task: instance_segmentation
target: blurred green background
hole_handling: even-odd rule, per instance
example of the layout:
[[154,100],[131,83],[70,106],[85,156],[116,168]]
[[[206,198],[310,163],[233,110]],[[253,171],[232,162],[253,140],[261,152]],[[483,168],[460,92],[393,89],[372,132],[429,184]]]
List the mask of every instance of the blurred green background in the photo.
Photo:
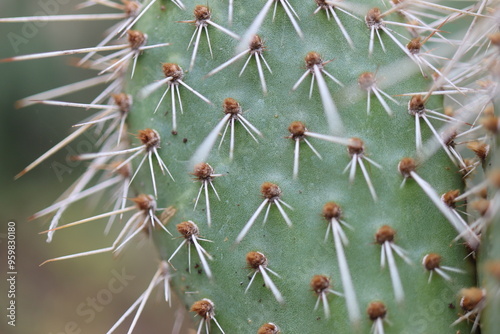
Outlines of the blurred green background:
[[[157,267],[157,253],[149,242],[134,242],[121,258],[113,259],[112,254],[103,254],[39,266],[46,259],[111,245],[117,233],[116,229],[107,237],[103,237],[104,221],[57,232],[51,244],[45,243],[45,236],[37,234],[47,228],[50,218],[27,222],[27,217],[51,204],[84,170],[85,162],[70,167],[71,172],[58,177],[52,166],[56,162],[66,165],[69,151],[64,149],[24,176],[14,182],[13,176],[71,132],[71,125],[90,115],[86,111],[45,106],[33,106],[18,110],[14,108],[15,101],[30,95],[91,77],[93,73],[70,66],[68,56],[49,59],[0,64],[0,150],[1,154],[0,173],[0,247],[1,274],[0,295],[1,310],[0,333],[35,333],[50,334],[105,333],[121,315],[147,287]],[[0,58],[32,53],[94,46],[100,41],[102,32],[111,22],[71,22],[42,24],[0,23]],[[16,300],[17,310],[16,327],[7,326],[6,315],[7,306],[5,242],[6,224],[11,219],[17,223],[17,282]],[[161,300],[161,290],[154,290],[136,328],[135,333],[171,333],[175,310]],[[0,5],[0,16],[7,17],[35,15],[44,9],[42,4],[58,3],[57,14],[74,13],[79,0],[36,0],[1,0]],[[116,272],[122,272],[135,277],[127,282],[122,292],[116,293],[103,305],[98,302],[93,313],[88,303],[93,298],[109,296],[106,291]],[[84,202],[65,213],[61,222],[66,223],[96,214],[96,210],[89,207],[89,202]],[[97,89],[90,90],[64,97],[61,100],[88,103],[99,93]],[[87,148],[82,138],[68,146],[80,153]],[[115,333],[126,333],[130,319]],[[16,46],[10,40],[21,37],[21,43]],[[104,12],[101,6],[96,6],[97,12]],[[189,332],[184,325],[182,333]]]

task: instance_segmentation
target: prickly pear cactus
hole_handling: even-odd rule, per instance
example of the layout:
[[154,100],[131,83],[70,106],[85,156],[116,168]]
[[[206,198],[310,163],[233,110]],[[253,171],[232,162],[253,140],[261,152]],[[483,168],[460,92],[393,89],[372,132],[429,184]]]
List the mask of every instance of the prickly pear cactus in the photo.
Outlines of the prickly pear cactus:
[[[124,46],[102,47],[82,63],[106,77],[108,89],[92,105],[103,110],[79,128],[82,132],[94,126],[102,126],[103,140],[95,153],[74,158],[92,161],[91,166],[107,164],[114,173],[106,182],[120,186],[114,211],[100,217],[115,217],[116,240],[111,247],[47,260],[51,262],[107,252],[120,252],[139,232],[151,234],[163,261],[145,296],[161,281],[172,288],[195,317],[197,332],[254,333],[367,333],[451,333],[479,331],[481,312],[486,314],[483,333],[495,333],[499,283],[496,210],[498,203],[493,165],[498,124],[491,105],[496,92],[499,47],[497,1],[484,1],[453,4],[422,1],[319,1],[270,0],[248,3],[216,0],[207,4],[179,1],[112,2],[128,16]],[[53,212],[109,186],[80,184],[65,203],[56,205]],[[64,223],[58,216],[48,229],[49,239]],[[86,1],[87,5],[111,6],[109,1]],[[135,197],[131,207],[121,201],[123,197]],[[142,311],[147,296],[134,306]],[[54,100],[56,96],[45,95],[37,100]],[[491,184],[489,194],[481,190]],[[131,211],[131,219],[120,216]],[[3,61],[24,60],[20,57]]]

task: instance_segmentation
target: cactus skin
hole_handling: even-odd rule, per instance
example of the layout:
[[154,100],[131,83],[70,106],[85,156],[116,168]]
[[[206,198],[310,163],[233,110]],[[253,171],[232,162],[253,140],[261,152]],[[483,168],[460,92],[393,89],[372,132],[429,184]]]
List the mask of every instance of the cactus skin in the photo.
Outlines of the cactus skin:
[[[456,232],[413,179],[400,188],[403,178],[396,167],[403,157],[415,157],[414,119],[407,111],[407,97],[398,98],[399,106],[388,101],[394,115],[390,116],[372,93],[370,114],[366,115],[366,93],[358,88],[358,76],[365,72],[377,72],[378,81],[389,95],[427,90],[432,81],[423,79],[418,69],[385,33],[381,33],[387,52],[383,53],[376,39],[374,55],[367,57],[369,32],[364,22],[339,14],[356,47],[352,50],[333,20],[328,21],[323,10],[314,15],[315,1],[293,1],[292,5],[301,18],[299,22],[305,39],[299,39],[280,3],[273,23],[268,15],[259,31],[266,45],[264,56],[274,72],[265,74],[269,93],[263,94],[253,58],[242,76],[237,76],[245,60],[240,60],[207,79],[206,74],[235,55],[238,42],[212,27],[208,27],[214,53],[211,59],[203,34],[194,68],[188,72],[192,49],[185,51],[195,27],[176,21],[190,20],[196,1],[185,0],[187,11],[182,11],[169,1],[155,3],[134,28],[147,33],[149,43],[173,43],[167,50],[147,50],[139,59],[135,76],[125,84],[125,91],[134,96],[134,104],[127,120],[132,134],[147,128],[156,129],[162,138],[160,152],[176,182],[155,168],[159,206],[172,206],[177,210],[166,226],[175,234],[175,225],[190,220],[197,223],[202,237],[212,241],[202,245],[215,259],[209,263],[214,279],[209,279],[201,266],[187,270],[187,250],[183,248],[171,263],[179,270],[170,281],[187,308],[205,297],[214,302],[217,320],[226,333],[255,333],[266,323],[273,322],[285,333],[369,332],[372,322],[365,311],[370,302],[382,301],[387,310],[385,333],[428,333],[469,332],[471,325],[464,321],[450,329],[459,309],[457,294],[460,289],[476,285],[474,263],[461,241],[453,242]],[[332,124],[328,124],[316,85],[311,99],[307,98],[310,75],[295,92],[291,88],[304,72],[304,58],[309,51],[319,52],[324,61],[334,59],[324,66],[345,88],[325,79],[343,123],[345,138],[358,137],[364,141],[367,156],[382,166],[379,170],[365,161],[378,198],[375,202],[359,167],[353,185],[343,171],[350,159],[345,146],[310,138],[310,142],[322,156],[322,161],[302,142],[298,178],[292,178],[294,146],[287,128],[294,121],[304,122],[310,132],[332,135]],[[192,176],[192,155],[222,117],[222,101],[229,97],[237,100],[245,111],[244,115],[263,135],[256,144],[240,124],[236,124],[236,143],[233,161],[229,157],[229,138],[218,148],[213,148],[206,160],[220,176],[212,180],[221,200],[209,189],[212,224],[208,228],[203,192],[196,210],[192,208],[201,183]],[[315,274],[331,277],[333,289],[344,293],[336,250],[331,234],[324,243],[327,222],[322,216],[323,205],[332,200],[341,206],[343,220],[355,229],[345,229],[350,244],[344,248],[353,283],[361,319],[352,324],[343,298],[328,294],[331,317],[325,317],[321,308],[313,312],[317,296],[311,289],[310,280]],[[161,95],[159,91],[144,99],[139,97],[141,89],[156,80],[164,79],[160,63],[178,63],[185,71],[184,81],[215,104],[209,105],[181,87],[184,114],[177,116],[177,134],[172,134],[171,102],[168,96],[153,114]],[[380,245],[376,243],[375,234],[382,225],[390,225],[396,232],[394,243],[406,250],[412,266],[395,256],[405,295],[404,301],[396,302],[388,268],[380,268]],[[453,189],[464,189],[464,183],[457,168],[442,151],[418,165],[417,173],[440,194]],[[263,200],[259,190],[264,181],[276,183],[282,189],[282,198],[295,209],[285,209],[294,225],[289,228],[275,205],[271,207],[267,225],[261,226],[263,212],[240,243],[235,244],[235,238]],[[235,16],[230,27],[227,22],[227,1],[213,1],[210,5],[212,20],[242,35],[265,3],[235,4]],[[257,250],[267,256],[270,268],[282,276],[273,280],[285,300],[282,306],[264,286],[262,275],[258,274],[248,292],[244,293],[251,270],[245,267],[245,254]],[[451,282],[436,275],[428,284],[428,272],[419,264],[427,253],[439,253],[444,265],[465,270],[467,274],[454,274]],[[168,259],[180,243],[160,230],[153,234],[163,260]],[[487,232],[491,239],[483,246],[484,259],[498,259],[498,223],[494,222]],[[149,170],[142,169],[134,185],[139,192],[153,193]],[[486,308],[483,332],[494,334],[497,303]],[[427,108],[443,107],[443,99],[431,98]],[[481,274],[479,284],[495,284],[491,275]],[[422,125],[424,141],[433,135]],[[379,1],[368,1],[368,8],[381,5]],[[193,263],[199,263],[196,253],[192,251]],[[405,29],[393,28],[407,37]],[[389,20],[400,20],[395,13]],[[219,330],[212,323],[211,333]]]
[[[480,285],[486,289],[486,296],[485,309],[482,315],[482,331],[486,333],[494,332],[500,325],[500,320],[498,316],[500,309],[500,245],[498,241],[500,237],[500,227],[498,213],[498,204],[493,198],[498,198],[498,189],[493,185],[489,190],[489,200],[488,211],[492,211],[487,215],[491,215],[487,227],[484,231],[485,237],[482,238],[481,251],[478,261],[478,277]],[[493,154],[489,158],[485,163],[490,171],[498,171],[500,164],[498,152],[499,145],[497,131],[490,132],[490,138],[489,142],[491,146],[490,150],[494,150]],[[497,111],[493,116],[494,120],[498,120],[498,90],[496,97],[493,101]]]
[[[364,72],[380,69],[377,76],[382,83],[386,69],[396,70],[403,78],[385,78],[389,95],[425,90],[429,84],[410,61],[398,69],[398,60],[407,56],[383,33],[387,54],[383,53],[376,42],[374,56],[367,58],[369,32],[364,23],[339,14],[356,46],[353,51],[332,21],[328,21],[324,12],[312,15],[316,6],[313,1],[292,2],[300,16],[304,40],[298,37],[279,4],[274,24],[267,17],[259,33],[267,46],[264,56],[274,72],[265,74],[269,91],[266,97],[262,93],[254,59],[242,76],[238,77],[244,59],[205,79],[206,74],[233,56],[238,42],[209,26],[214,58],[210,58],[206,42],[202,39],[194,69],[185,75],[184,81],[214,103],[211,107],[180,87],[185,113],[178,116],[178,135],[171,135],[171,115],[162,115],[172,105],[166,97],[158,112],[153,114],[162,92],[143,100],[136,99],[129,121],[132,131],[152,126],[162,134],[161,153],[177,182],[157,173],[160,204],[177,208],[177,214],[168,222],[168,227],[190,219],[198,224],[201,236],[214,242],[203,246],[215,259],[209,263],[215,279],[209,280],[204,273],[187,272],[186,248],[172,261],[178,271],[172,282],[188,307],[200,298],[210,298],[215,304],[217,319],[226,333],[255,333],[263,323],[274,322],[286,333],[364,332],[368,332],[372,324],[365,312],[368,303],[379,299],[386,304],[391,326],[385,325],[386,333],[408,333],[468,331],[465,322],[450,330],[458,312],[448,306],[455,303],[459,288],[474,285],[471,262],[462,260],[467,253],[460,243],[452,243],[455,232],[414,181],[410,180],[400,189],[402,178],[397,169],[400,158],[415,155],[414,119],[407,114],[406,98],[400,98],[401,106],[390,103],[395,116],[389,117],[373,95],[370,115],[366,115],[366,94],[357,87],[357,77]],[[328,80],[328,86],[344,123],[346,137],[359,137],[365,142],[367,155],[383,166],[381,170],[371,167],[369,171],[379,198],[374,202],[358,167],[356,180],[352,186],[342,172],[350,159],[345,147],[313,138],[309,140],[324,158],[320,161],[305,144],[301,143],[299,178],[292,179],[294,142],[288,136],[287,128],[292,121],[303,121],[311,132],[331,135],[316,86],[312,99],[308,99],[309,78],[293,93],[291,87],[304,72],[304,56],[310,51],[317,51],[325,60],[335,59],[324,67],[347,87],[343,88]],[[163,13],[155,5],[137,25],[137,29],[147,32],[151,41],[173,43],[169,50],[146,53],[140,58],[134,80],[128,83],[127,90],[135,96],[146,85],[163,77],[159,64],[170,61],[188,69],[191,51],[185,49],[195,27],[174,22],[189,19],[196,2],[186,1],[187,11],[182,11],[169,4]],[[243,115],[264,134],[257,145],[237,123],[234,161],[230,161],[228,135],[219,151],[214,147],[206,161],[222,176],[212,182],[222,198],[219,202],[210,189],[212,228],[207,227],[203,193],[195,211],[192,207],[201,183],[194,182],[188,161],[206,136],[222,117],[222,101],[229,97],[236,99],[247,112]],[[345,221],[354,227],[354,231],[345,230],[350,242],[345,251],[357,297],[361,321],[353,327],[349,320],[344,298],[328,295],[332,316],[326,320],[321,309],[313,311],[316,298],[308,283],[314,274],[331,276],[335,289],[343,291],[335,249],[331,235],[323,242],[327,225],[320,212],[327,201],[335,201],[342,207]],[[385,223],[397,229],[396,244],[407,250],[413,266],[396,259],[406,295],[403,303],[395,302],[388,269],[380,269],[380,246],[374,243],[375,231]],[[262,201],[260,186],[266,180],[278,184],[283,191],[282,199],[293,207],[294,211],[287,211],[294,225],[289,229],[275,206],[271,208],[268,222],[262,227],[262,214],[240,244],[234,244],[235,238]],[[463,186],[460,175],[445,154],[439,153],[420,167],[417,172],[440,193]],[[245,267],[245,254],[250,251],[262,251],[268,258],[270,267],[283,278],[272,278],[286,301],[281,306],[269,290],[262,287],[263,279],[259,274],[246,294],[247,276],[252,271]],[[469,275],[454,275],[452,283],[435,276],[429,285],[428,274],[420,264],[422,257],[429,252],[439,252],[447,265],[467,270]],[[242,35],[265,2],[259,1],[251,5],[236,3],[236,15],[231,29]],[[179,243],[160,231],[154,236],[163,258],[167,259]],[[227,3],[218,1],[210,3],[213,21],[227,27]],[[150,183],[148,170],[140,173],[147,188]],[[430,138],[430,132],[424,130],[423,138]],[[183,292],[198,291],[194,295]]]

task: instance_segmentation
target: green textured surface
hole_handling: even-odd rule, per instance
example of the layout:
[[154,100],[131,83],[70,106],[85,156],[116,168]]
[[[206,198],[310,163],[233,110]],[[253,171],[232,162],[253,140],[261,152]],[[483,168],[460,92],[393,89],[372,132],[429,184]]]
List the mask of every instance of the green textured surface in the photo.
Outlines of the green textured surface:
[[[237,76],[245,60],[239,61],[209,78],[203,78],[207,73],[233,56],[237,41],[209,26],[214,56],[211,60],[204,35],[195,66],[185,77],[185,82],[212,101],[215,105],[208,105],[181,87],[184,115],[178,115],[178,135],[171,135],[171,100],[166,97],[157,113],[152,113],[163,92],[163,87],[146,99],[139,99],[136,94],[144,86],[162,78],[161,62],[176,62],[187,71],[192,49],[185,51],[195,27],[174,21],[191,20],[194,1],[185,1],[188,10],[182,12],[167,0],[165,12],[160,10],[160,3],[155,4],[135,28],[148,33],[149,43],[172,42],[172,47],[146,51],[140,58],[134,79],[128,83],[127,92],[134,94],[135,102],[129,119],[132,132],[148,127],[158,130],[163,138],[160,153],[176,180],[161,176],[156,165],[160,207],[173,205],[178,211],[167,227],[177,236],[174,224],[191,219],[199,225],[202,236],[215,242],[203,245],[214,258],[210,263],[215,278],[211,282],[204,273],[187,273],[187,250],[183,249],[172,262],[178,270],[172,282],[188,306],[201,298],[209,298],[215,303],[217,319],[227,333],[255,333],[264,322],[274,322],[286,333],[349,333],[354,330],[349,323],[344,299],[330,295],[329,299],[332,317],[326,320],[321,309],[313,312],[316,297],[310,289],[309,282],[314,274],[331,275],[335,289],[342,290],[335,250],[331,237],[324,243],[326,224],[321,215],[322,205],[331,200],[342,206],[345,221],[355,227],[354,231],[345,230],[351,244],[345,249],[362,316],[360,332],[368,332],[371,324],[364,311],[371,300],[380,300],[387,304],[389,325],[385,325],[386,333],[454,333],[458,330],[468,331],[466,323],[450,329],[458,310],[449,307],[460,288],[474,285],[472,275],[453,275],[453,282],[447,282],[436,275],[431,283],[427,283],[428,274],[419,262],[426,253],[435,252],[443,255],[443,264],[471,271],[471,265],[463,260],[466,252],[460,243],[451,243],[456,233],[414,181],[410,180],[400,189],[402,179],[397,170],[399,159],[415,155],[414,120],[406,111],[407,98],[399,98],[400,107],[388,102],[396,115],[389,117],[373,95],[371,115],[366,115],[366,97],[357,86],[357,78],[362,72],[379,70],[378,75],[385,91],[391,95],[425,90],[428,84],[418,73],[408,77],[406,70],[415,70],[413,62],[396,69],[401,78],[385,77],[383,69],[393,66],[406,55],[382,32],[387,51],[384,55],[377,40],[374,55],[368,59],[368,30],[365,23],[339,13],[357,48],[352,51],[332,19],[328,21],[324,12],[314,15],[315,1],[291,1],[301,19],[299,23],[305,34],[305,40],[299,39],[280,4],[274,23],[269,12],[260,32],[268,48],[264,55],[274,74],[265,73],[269,91],[266,97],[262,93],[254,59],[242,76]],[[295,120],[303,121],[311,132],[330,134],[316,86],[312,99],[308,100],[309,78],[293,93],[290,88],[305,70],[303,59],[309,50],[319,52],[324,60],[335,59],[325,67],[347,87],[342,88],[327,79],[328,85],[344,123],[346,137],[357,136],[364,140],[368,156],[383,166],[382,170],[372,167],[368,169],[380,200],[373,202],[359,167],[354,185],[349,183],[347,174],[341,173],[350,160],[345,147],[313,138],[309,140],[324,158],[320,161],[305,144],[301,144],[299,179],[292,179],[294,142],[286,138],[288,125]],[[237,123],[235,158],[229,161],[229,136],[219,151],[215,146],[207,161],[223,176],[213,182],[221,198],[220,203],[210,190],[213,226],[207,227],[203,196],[195,212],[193,206],[200,184],[193,181],[188,161],[198,146],[222,117],[222,101],[228,97],[236,98],[247,112],[244,116],[265,135],[257,145]],[[388,268],[380,269],[380,246],[374,243],[374,233],[385,223],[397,229],[396,244],[407,250],[414,264],[410,266],[400,259],[396,259],[407,298],[400,305],[395,302]],[[234,245],[235,238],[262,201],[259,189],[265,180],[278,184],[283,192],[282,199],[296,209],[288,212],[293,223],[292,229],[287,227],[276,207],[272,207],[267,225],[261,226],[263,213],[240,244]],[[418,173],[440,193],[462,186],[460,175],[445,154],[439,153],[418,168]],[[244,294],[250,271],[246,267],[245,254],[251,250],[263,252],[269,258],[269,267],[283,277],[272,279],[285,298],[285,305],[279,305],[258,274],[248,293]],[[236,1],[234,23],[230,29],[241,35],[265,3],[257,0],[249,6]],[[160,231],[154,235],[163,257],[167,259],[180,242]],[[210,1],[214,21],[227,27],[227,1]],[[144,167],[141,182],[135,184],[137,191],[153,193],[149,173]],[[431,135],[422,122],[424,140]]]
[[480,278],[481,286],[485,288],[487,293],[486,300],[485,309],[482,315],[482,325],[485,333],[493,333],[497,330],[500,323],[498,316],[500,309],[500,279],[492,274],[488,266],[494,265],[498,266],[500,257],[500,249],[498,241],[500,237],[500,230],[498,222],[498,219],[494,219],[486,232],[487,238],[483,238],[484,242],[482,246],[484,251],[481,255],[479,267],[480,271]]
[[[484,230],[484,237],[482,238],[481,251],[478,263],[478,273],[480,286],[486,289],[486,298],[485,309],[482,315],[482,328],[484,333],[494,333],[500,327],[500,319],[498,316],[500,313],[500,277],[496,276],[492,273],[492,266],[498,266],[500,263],[500,223],[497,206],[499,196],[498,189],[492,186],[490,190],[491,200],[491,204],[494,214],[492,218],[488,220],[487,226]],[[498,157],[498,134],[495,138],[493,135],[489,142],[491,145],[491,149],[494,153],[488,163],[485,167],[487,171],[497,170],[500,165],[500,161]],[[494,101],[497,108],[496,116],[498,116],[498,99]]]

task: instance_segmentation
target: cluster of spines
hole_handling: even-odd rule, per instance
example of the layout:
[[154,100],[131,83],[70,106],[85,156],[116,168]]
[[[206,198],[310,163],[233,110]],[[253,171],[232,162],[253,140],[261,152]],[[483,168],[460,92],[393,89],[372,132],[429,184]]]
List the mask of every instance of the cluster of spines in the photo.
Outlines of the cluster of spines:
[[[118,80],[117,77],[125,72],[126,67],[118,66],[133,57],[134,61],[133,68],[135,68],[135,61],[141,52],[145,50],[143,47],[147,39],[144,34],[128,30],[129,34],[129,46],[124,46],[107,48],[103,47],[67,51],[58,54],[54,53],[36,56],[20,57],[15,57],[4,60],[5,61],[21,60],[35,58],[42,56],[53,56],[61,54],[71,54],[87,52],[104,51],[122,48],[131,48],[126,52],[119,52],[116,56],[124,56],[113,60],[109,66],[102,68],[96,65],[108,60],[112,60],[112,56],[104,60],[95,60],[92,65],[103,73],[115,68],[115,72],[107,79],[113,79]],[[151,161],[153,156],[157,157],[161,171],[165,170],[170,174],[169,170],[163,162],[158,153],[160,142],[159,134],[154,130],[150,129],[146,129],[139,132],[138,136],[143,145],[132,149],[122,150],[116,150],[112,153],[107,153],[105,149],[100,153],[81,156],[77,159],[95,159],[113,156],[117,156],[123,153],[133,153],[132,158],[144,151],[145,154],[139,166],[147,159],[149,160],[155,197],[157,193],[155,182],[152,162]],[[336,114],[336,109],[335,105],[322,76],[322,73],[328,76],[335,81],[335,77],[331,76],[322,68],[327,62],[322,61],[318,54],[310,52],[306,57],[306,63],[308,71],[304,74],[313,73],[313,78],[317,81],[324,109],[331,126],[337,128],[332,128],[332,133],[339,130],[340,120]],[[385,49],[379,35],[379,29],[388,34],[395,43],[400,47],[410,56],[416,54],[414,44],[409,45],[405,48],[397,38],[391,34],[391,30],[386,27],[386,24],[394,23],[383,19],[384,17],[393,12],[403,12],[405,9],[405,15],[409,15],[413,12],[405,6],[401,1],[397,5],[386,13],[381,13],[379,10],[373,9],[369,11],[365,18],[365,22],[370,29],[371,35],[369,48],[370,54],[373,49],[373,36],[376,33],[381,43],[381,47]],[[425,191],[457,230],[460,236],[464,238],[473,249],[477,249],[478,244],[474,242],[480,229],[476,231],[469,231],[467,226],[460,227],[461,222],[457,221],[455,213],[449,207],[444,207],[436,198],[435,192],[429,187],[427,183],[416,174],[415,167],[408,169],[401,168],[400,164],[400,170],[405,178],[414,178],[423,187]],[[260,63],[261,58],[270,70],[262,55],[264,48],[259,37],[255,35],[270,8],[273,2],[269,0],[266,4],[247,33],[242,37],[242,43],[247,42],[251,47],[245,51],[256,58],[257,65],[259,66],[259,74],[263,92],[267,93],[267,87]],[[377,196],[366,171],[363,165],[362,158],[369,159],[364,154],[364,146],[362,141],[357,138],[346,139],[332,136],[323,136],[329,137],[331,141],[339,143],[339,141],[348,147],[349,153],[353,159],[350,164],[351,170],[350,174],[354,175],[356,163],[359,163],[368,184],[372,197],[376,200]],[[168,88],[172,85],[172,98],[173,118],[175,115],[175,98],[177,97],[182,110],[182,103],[180,99],[178,84],[181,84],[206,102],[210,102],[208,99],[182,82],[183,74],[182,69],[176,64],[165,64],[170,65],[170,69],[175,68],[172,73],[166,72],[166,68],[164,63],[163,71],[167,79],[161,84],[168,83]],[[282,215],[287,224],[291,226],[291,221],[284,210],[280,206],[280,202],[281,190],[275,185],[277,191],[272,193],[262,190],[265,200],[256,212],[255,217],[252,216],[247,224],[248,228],[243,230],[236,239],[237,242],[241,241],[244,236],[261,211],[263,210],[266,204],[275,204]],[[376,82],[374,74],[368,72],[361,75],[358,82],[360,87],[368,92],[368,102],[371,94],[375,95],[388,114],[392,114],[392,111],[385,101],[382,95],[396,102],[396,101],[378,88]],[[428,97],[441,91],[435,86],[433,90],[429,91],[423,101],[419,104],[414,101],[421,95],[414,94],[409,104],[408,112],[416,118],[416,125],[421,116],[427,122],[424,112],[431,112],[422,106]],[[454,19],[458,14],[467,15],[472,11],[460,11],[454,10],[449,16],[435,23],[432,27],[424,25],[417,26],[413,25],[408,27],[414,29],[420,29],[437,33],[439,27],[448,20]],[[146,5],[139,6],[133,11],[126,8],[127,19],[126,23],[131,27],[144,11],[149,9],[156,1],[151,1]],[[464,169],[467,167],[464,160],[457,158],[456,151],[451,151],[451,145],[449,141],[444,141],[438,133],[434,130],[438,143],[450,154],[450,158]],[[197,30],[195,30],[197,40],[195,46],[195,50],[191,59],[191,67],[193,67],[200,34],[203,27],[207,33],[206,25],[210,18],[198,16],[195,11]],[[294,28],[299,36],[302,37],[302,32],[294,16],[297,16],[291,5],[286,1],[275,1],[281,3],[291,21]],[[203,176],[197,175],[196,168],[194,174],[202,184],[200,190],[205,189],[207,208],[209,208],[208,185],[212,186],[211,180],[214,176],[213,172]],[[120,107],[121,116],[113,116],[119,119],[122,125],[119,129],[118,134],[114,134],[116,140],[120,143],[123,126],[124,115],[129,111],[130,105],[126,108],[121,107],[119,100],[115,99],[115,103]],[[296,140],[297,147],[300,140],[304,139],[308,135],[314,137],[314,133],[306,131],[305,126],[302,134],[291,131],[291,138]],[[381,244],[390,264],[392,262],[389,257],[392,247],[387,242],[392,243],[392,238],[379,242],[377,237],[377,241]],[[318,8],[329,10],[327,13],[332,13],[335,3],[317,1]],[[74,201],[82,198],[83,189],[80,193],[73,194],[67,198],[65,204],[59,207],[66,207]],[[226,121],[231,120],[231,131],[234,131],[234,119],[239,120],[243,125],[242,116],[236,118],[242,113],[239,111],[227,117]],[[436,80],[444,85],[443,81],[450,83],[448,73],[436,71],[439,75]],[[150,218],[152,226],[154,226],[155,214],[151,214],[152,206],[150,205],[146,210],[145,221]],[[81,125],[86,129],[88,126],[99,122],[101,118],[110,116],[107,114],[96,116],[94,120]],[[152,86],[146,86],[141,94],[145,96],[152,91],[152,88],[159,88],[158,82]],[[129,158],[124,161],[119,163],[114,169],[115,172],[126,165],[132,159]],[[417,129],[416,139],[417,145],[417,149],[421,149],[423,145]],[[213,311],[206,311],[204,317],[209,320],[213,319]],[[459,88],[451,81],[454,91],[462,93],[466,90]],[[454,122],[453,126],[458,127],[457,123],[466,124],[466,120],[458,118],[459,122]],[[492,52],[484,52],[484,59],[490,59]],[[107,250],[118,250],[120,246],[114,244],[111,248],[107,248]],[[134,177],[129,175],[124,183],[129,184]],[[385,310],[382,315],[373,318],[370,314],[370,318],[373,320],[385,317]],[[122,206],[122,210],[117,210],[116,214],[124,213],[126,208]],[[173,2],[182,9],[185,6],[180,2]],[[298,175],[298,162],[296,167],[294,167],[294,175]],[[397,276],[396,272],[391,271],[391,276],[394,280]],[[209,150],[205,145],[203,154],[208,155]],[[210,226],[210,212],[207,210],[207,220]],[[439,266],[433,268],[425,266],[427,270],[437,270]],[[217,137],[219,131],[213,131],[212,137]],[[175,118],[173,119],[173,131],[176,132]],[[190,234],[189,239],[184,235],[190,243],[194,234]],[[400,295],[399,288],[395,288],[396,295]],[[345,39],[349,42],[350,36],[344,34]],[[136,202],[141,211],[146,209]],[[418,1],[417,4],[429,4],[426,2],[422,1]],[[293,161],[298,161],[298,147],[297,150],[296,157]],[[135,19],[131,20],[129,19],[131,15],[135,15]],[[142,228],[146,226],[145,223],[138,226]],[[271,205],[269,205],[266,214],[266,218],[268,213]],[[371,110],[369,101],[367,111]],[[276,299],[281,300],[274,291]],[[209,75],[216,74],[214,69]],[[77,137],[73,134],[70,141]],[[260,272],[265,272],[261,268],[257,267]],[[142,7],[143,11],[138,11],[138,7]],[[62,144],[67,144],[69,140],[65,140]],[[51,231],[55,230],[55,226],[51,226]],[[127,5],[135,2],[126,1]],[[301,83],[300,79],[294,87]],[[443,88],[442,92],[450,92]],[[449,117],[445,120],[455,120]],[[372,161],[368,160],[376,166],[378,165]],[[195,153],[194,160],[198,158]],[[154,200],[150,195],[149,200]],[[128,235],[131,236],[136,235],[133,233]],[[233,149],[231,145],[231,156]],[[50,104],[50,101],[43,102]],[[231,114],[225,111],[226,115]],[[255,130],[251,126],[250,130]],[[42,160],[37,160],[38,164]],[[443,11],[447,8],[441,8]],[[30,166],[26,171],[32,168]],[[357,139],[356,143],[353,139]],[[83,188],[87,184],[83,184]],[[333,232],[333,224],[331,227]],[[381,325],[377,324],[377,328]],[[164,95],[169,91],[167,90]]]

